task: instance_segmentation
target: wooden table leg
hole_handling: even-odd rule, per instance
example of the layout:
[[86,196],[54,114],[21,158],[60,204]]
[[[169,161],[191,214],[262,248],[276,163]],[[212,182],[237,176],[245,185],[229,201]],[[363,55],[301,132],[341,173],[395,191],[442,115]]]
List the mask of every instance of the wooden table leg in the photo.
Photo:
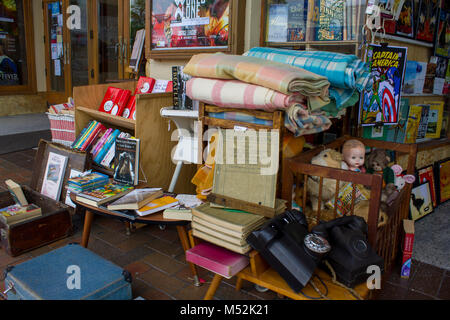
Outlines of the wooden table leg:
[[[176,226],[179,238],[181,242],[183,248],[185,252],[191,248],[189,242],[187,233],[186,226]],[[188,262],[188,264],[190,268],[194,278],[194,285],[196,286],[200,286],[200,282],[198,276],[197,270],[195,264]]]
[[215,274],[206,294],[204,298],[204,300],[212,300],[213,297],[223,277],[221,275],[217,274]]
[[91,228],[92,223],[94,215],[94,213],[89,210],[86,210],[84,223],[84,227],[82,237],[82,241],[81,245],[86,248],[87,248],[88,245]]

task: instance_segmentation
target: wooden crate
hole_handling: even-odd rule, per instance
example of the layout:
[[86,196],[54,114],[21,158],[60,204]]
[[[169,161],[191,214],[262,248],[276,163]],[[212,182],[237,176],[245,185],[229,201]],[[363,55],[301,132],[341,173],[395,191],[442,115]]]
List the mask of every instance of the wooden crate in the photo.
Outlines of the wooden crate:
[[[324,178],[364,185],[370,189],[370,196],[368,212],[366,219],[368,226],[368,236],[369,242],[383,258],[385,262],[385,270],[389,271],[397,255],[401,241],[402,220],[408,218],[410,196],[412,185],[407,183],[386,213],[388,218],[381,227],[379,223],[380,211],[380,201],[382,186],[382,175],[362,173],[320,166],[311,164],[311,159],[323,150],[328,148],[340,151],[344,142],[350,139],[358,139],[368,147],[395,151],[397,160],[402,155],[407,155],[407,166],[406,170],[408,174],[414,174],[417,149],[417,144],[404,144],[344,136],[332,142],[303,153],[295,158],[285,159],[282,169],[282,198],[288,201],[288,209],[292,204],[292,196],[294,181],[301,189],[303,194],[300,206],[306,209],[307,197],[307,176],[317,176],[322,182]],[[319,209],[312,213],[317,221],[330,219]],[[321,193],[319,188],[319,198]],[[356,213],[352,210],[351,214]]]

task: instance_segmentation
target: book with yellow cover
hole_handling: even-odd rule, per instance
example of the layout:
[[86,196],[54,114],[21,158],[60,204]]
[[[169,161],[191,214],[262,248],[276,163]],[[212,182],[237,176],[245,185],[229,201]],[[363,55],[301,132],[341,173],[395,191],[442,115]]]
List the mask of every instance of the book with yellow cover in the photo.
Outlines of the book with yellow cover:
[[405,143],[415,143],[417,135],[422,112],[422,106],[418,105],[412,105],[411,104],[406,127],[405,139]]
[[430,101],[425,103],[430,106],[429,112],[427,129],[425,137],[434,139],[435,138],[440,138],[441,129],[442,127],[443,117],[444,105],[444,101]]
[[10,225],[17,222],[27,220],[43,214],[41,208],[34,204],[29,204],[25,206],[22,206],[18,204],[14,204],[4,208],[0,209],[0,221],[6,224]]
[[163,196],[163,197],[153,200],[141,208],[134,211],[140,216],[143,216],[157,212],[175,206],[179,204],[179,201],[173,197],[169,196]]

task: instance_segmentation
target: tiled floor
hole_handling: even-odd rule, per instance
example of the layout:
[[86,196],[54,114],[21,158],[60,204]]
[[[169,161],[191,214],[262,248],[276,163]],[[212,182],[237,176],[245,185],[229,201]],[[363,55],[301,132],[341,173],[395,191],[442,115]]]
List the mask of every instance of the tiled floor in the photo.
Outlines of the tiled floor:
[[[132,288],[134,298],[139,296],[151,300],[198,300],[202,299],[208,288],[207,284],[197,287],[193,286],[190,270],[184,259],[184,254],[175,227],[167,226],[163,231],[156,225],[142,227],[135,230],[130,236],[126,235],[123,223],[113,219],[96,216],[93,225],[89,245],[89,249],[131,272],[133,276]],[[381,290],[378,299],[394,300],[437,299],[450,299],[450,272],[425,264],[413,261],[412,276],[408,280],[400,278],[398,270],[394,271]],[[4,180],[10,178],[21,184],[29,184],[31,178],[32,168],[35,150],[27,150],[8,154],[0,155],[0,191],[6,190]],[[68,243],[81,241],[83,219],[83,215],[75,215],[73,219],[74,227],[74,234],[70,237],[13,258],[8,255],[4,249],[0,248],[0,271],[2,275],[6,266],[17,264],[52,250]],[[220,300],[268,300],[281,299],[273,292],[258,292],[253,285],[245,281],[241,291],[235,291],[235,279],[230,279],[221,284],[214,298]],[[207,283],[212,280],[212,273],[199,268],[200,277]],[[4,289],[4,282],[0,280],[0,290]]]

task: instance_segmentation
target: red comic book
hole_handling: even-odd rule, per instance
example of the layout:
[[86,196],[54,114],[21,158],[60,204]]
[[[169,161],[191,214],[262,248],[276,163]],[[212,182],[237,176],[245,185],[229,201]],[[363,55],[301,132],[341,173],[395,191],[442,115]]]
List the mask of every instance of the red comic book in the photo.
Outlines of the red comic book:
[[138,81],[134,94],[144,94],[151,93],[155,84],[156,80],[154,78],[148,77],[143,77],[141,76]]

